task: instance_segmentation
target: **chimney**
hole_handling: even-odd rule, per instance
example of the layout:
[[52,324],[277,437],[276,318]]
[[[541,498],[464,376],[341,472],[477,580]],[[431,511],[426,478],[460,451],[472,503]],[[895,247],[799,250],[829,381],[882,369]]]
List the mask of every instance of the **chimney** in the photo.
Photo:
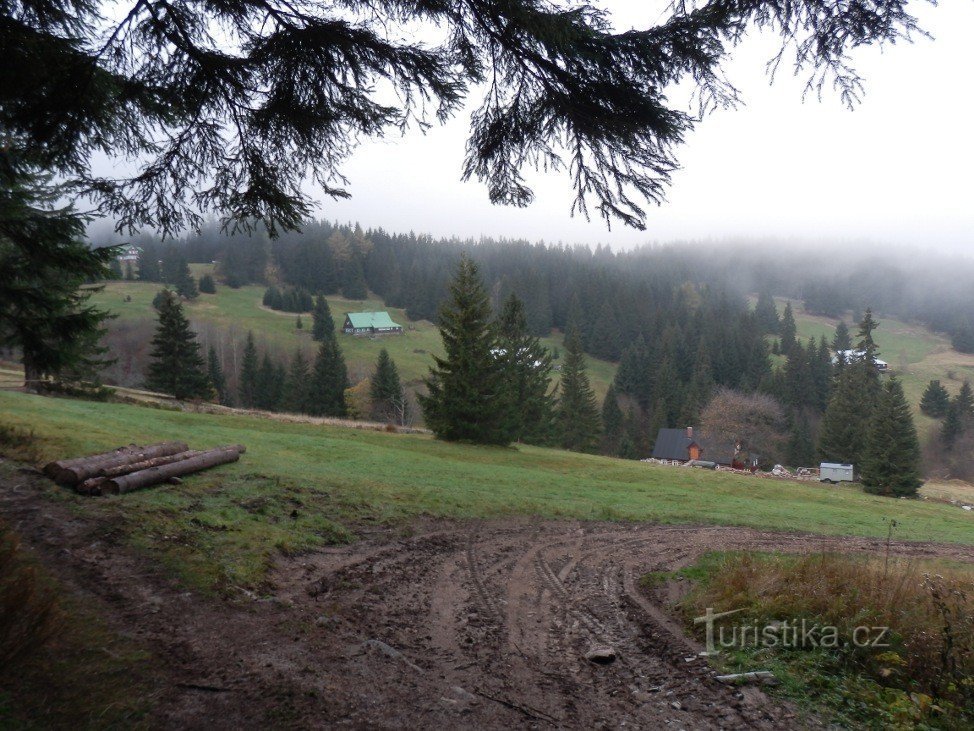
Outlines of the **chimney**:
[[693,428],[692,426],[688,426],[687,428],[686,426],[686,434],[687,438],[692,439],[693,437]]

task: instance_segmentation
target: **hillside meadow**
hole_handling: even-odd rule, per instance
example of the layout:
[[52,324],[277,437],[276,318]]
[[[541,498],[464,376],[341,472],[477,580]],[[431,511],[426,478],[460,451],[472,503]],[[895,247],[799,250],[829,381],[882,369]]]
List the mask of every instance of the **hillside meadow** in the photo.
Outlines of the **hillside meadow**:
[[[211,585],[223,582],[257,583],[276,551],[288,553],[350,538],[358,525],[399,521],[420,516],[463,518],[518,516],[745,526],[766,529],[863,536],[886,536],[890,520],[897,520],[897,539],[974,543],[974,514],[937,502],[888,499],[864,494],[857,487],[836,487],[661,466],[533,447],[496,448],[444,443],[423,435],[409,435],[275,421],[251,416],[221,416],[0,392],[4,448],[8,455],[27,457],[36,463],[100,451],[127,443],[182,439],[195,448],[242,442],[248,450],[240,462],[186,479],[184,483],[112,498],[83,498],[50,484],[50,497],[103,516],[135,544],[171,557],[175,566],[199,566],[198,584]],[[28,452],[16,444],[26,434],[32,435]]]
[[[262,306],[265,286],[251,285],[234,289],[218,284],[216,295],[203,294],[185,305],[187,316],[201,330],[214,327],[239,339],[245,338],[248,331],[253,331],[256,340],[290,356],[298,346],[310,351],[316,344],[311,340],[311,314],[306,312],[301,316],[303,329],[296,329],[297,314],[278,312]],[[327,298],[337,329],[341,326],[348,312],[384,310],[405,329],[405,335],[368,338],[339,335],[339,340],[353,381],[367,377],[372,370],[380,349],[386,348],[395,362],[405,383],[415,385],[426,376],[434,354],[443,353],[437,326],[426,320],[411,322],[403,310],[388,307],[378,298],[354,301],[335,296]],[[155,283],[114,281],[106,283],[103,290],[92,297],[93,304],[115,315],[118,322],[155,321],[156,313],[150,304],[162,285]],[[615,374],[616,364],[586,356],[587,368],[594,390],[601,401]],[[550,349],[564,351],[563,335],[557,332],[541,341]],[[195,264],[191,267],[196,277],[212,268],[208,265]],[[557,383],[559,374],[555,372],[552,379]]]

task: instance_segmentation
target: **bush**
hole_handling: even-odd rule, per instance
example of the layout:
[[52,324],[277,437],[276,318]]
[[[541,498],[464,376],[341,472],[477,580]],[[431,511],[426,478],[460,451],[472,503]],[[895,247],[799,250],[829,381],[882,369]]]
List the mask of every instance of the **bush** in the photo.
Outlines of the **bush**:
[[54,636],[62,622],[62,613],[52,592],[40,584],[35,570],[22,556],[18,540],[4,525],[0,523],[0,671],[7,673],[15,671],[17,664],[42,648]]
[[873,710],[881,715],[899,712],[891,707],[901,700],[928,696],[929,708],[912,711],[948,717],[963,725],[974,705],[974,576],[970,572],[948,570],[938,565],[936,574],[924,573],[914,561],[821,554],[797,556],[745,553],[727,554],[705,563],[704,580],[681,604],[688,617],[701,615],[707,606],[717,612],[744,609],[728,621],[738,626],[802,620],[839,628],[839,638],[850,638],[856,627],[889,627],[888,647],[860,647],[847,642],[834,649],[775,650],[780,656],[799,666],[815,653],[828,655],[826,666],[837,668],[843,683],[889,691],[863,694],[886,699],[887,706]]

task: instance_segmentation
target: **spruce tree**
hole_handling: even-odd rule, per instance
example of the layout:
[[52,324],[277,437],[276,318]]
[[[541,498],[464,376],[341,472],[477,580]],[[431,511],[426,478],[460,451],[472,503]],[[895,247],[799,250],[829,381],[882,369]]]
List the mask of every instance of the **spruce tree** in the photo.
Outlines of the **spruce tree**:
[[387,349],[381,348],[370,383],[370,397],[376,418],[397,420],[402,425],[408,417],[405,395],[396,365],[389,355]]
[[300,315],[298,315],[296,319],[295,326],[297,330],[302,330],[303,328],[303,323],[302,319]]
[[426,425],[440,438],[451,441],[468,441],[487,444],[509,444],[510,432],[507,426],[507,405],[499,358],[495,354],[496,342],[488,296],[475,263],[463,254],[449,289],[450,297],[440,311],[439,328],[445,351],[445,357],[434,356],[434,364],[425,383],[429,394],[419,397]]
[[791,425],[788,442],[786,448],[786,459],[788,464],[793,467],[812,466],[815,461],[815,448],[810,431],[807,417],[803,414],[793,413],[791,419]]
[[868,492],[896,497],[915,496],[922,482],[920,478],[920,445],[909,407],[898,379],[894,375],[885,384],[871,420],[860,471],[863,488]]
[[225,377],[222,369],[214,346],[212,345],[208,349],[207,366],[207,371],[209,379],[216,393],[217,399],[220,404],[227,405],[229,401],[228,396]]
[[309,399],[309,413],[316,416],[324,416],[343,417],[347,415],[347,408],[345,400],[345,391],[349,386],[346,364],[334,334],[321,342],[312,368]]
[[954,400],[956,404],[961,419],[974,419],[974,395],[969,381],[964,381],[957,395]]
[[241,369],[238,391],[238,399],[241,406],[245,408],[254,408],[257,402],[259,371],[259,364],[257,351],[252,331],[248,331],[242,358]]
[[796,343],[797,330],[792,307],[789,301],[785,308],[781,319],[780,328],[780,352],[785,355],[789,354]]
[[863,358],[846,365],[838,371],[820,429],[819,453],[824,461],[854,464],[858,466],[864,454],[866,439],[873,411],[879,399],[882,389],[878,374],[872,361]]
[[952,450],[958,437],[964,432],[964,423],[956,399],[950,402],[945,414],[944,420],[941,426],[940,437],[945,450],[950,451]]
[[353,300],[363,300],[367,298],[368,294],[362,264],[360,257],[356,254],[345,265],[342,270],[342,293],[345,298]]
[[530,334],[523,302],[512,292],[505,302],[496,324],[497,345],[494,353],[499,362],[505,407],[506,426],[511,441],[535,443],[544,443],[550,435],[552,423],[553,397],[550,391],[551,356],[538,338]]
[[840,321],[836,327],[831,346],[833,352],[836,353],[852,349],[852,343],[849,329],[844,321]]
[[585,361],[580,337],[576,328],[570,328],[567,338],[565,359],[561,372],[561,379],[556,410],[556,428],[561,447],[574,451],[590,452],[595,450],[599,442],[601,427],[596,399],[585,370]]
[[257,408],[273,412],[278,407],[279,385],[277,370],[271,359],[269,354],[265,352],[258,371],[255,398],[255,404]]
[[216,289],[214,280],[211,275],[207,274],[200,277],[198,286],[199,292],[207,294],[216,294]]
[[940,418],[944,416],[950,403],[950,396],[939,380],[931,380],[923,393],[920,404],[920,408],[923,413],[934,418]]
[[754,313],[762,334],[776,334],[780,331],[781,324],[777,310],[776,305],[772,296],[766,289],[759,293]]
[[308,413],[311,393],[309,368],[302,351],[299,347],[291,360],[284,386],[281,407],[283,411],[294,413]]
[[318,342],[323,342],[335,336],[335,327],[327,300],[321,295],[317,295],[312,313],[313,326],[312,329],[312,339]]
[[183,313],[182,307],[175,295],[168,291],[159,310],[157,331],[152,341],[151,361],[147,371],[146,384],[148,388],[173,395],[177,399],[211,398],[213,390],[205,369],[205,365],[196,337]]
[[614,387],[610,384],[603,402],[601,414],[602,418],[603,429],[601,453],[611,456],[622,456],[621,450],[624,438],[631,449],[634,449],[631,440],[625,432],[625,420],[624,415],[618,404],[618,399]]

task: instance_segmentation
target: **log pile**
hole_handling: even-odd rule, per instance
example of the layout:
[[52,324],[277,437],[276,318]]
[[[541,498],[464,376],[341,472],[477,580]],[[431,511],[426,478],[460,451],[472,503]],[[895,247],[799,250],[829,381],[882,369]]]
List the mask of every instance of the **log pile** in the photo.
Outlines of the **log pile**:
[[133,444],[90,456],[51,462],[44,467],[44,473],[61,485],[72,487],[81,494],[92,495],[121,494],[167,482],[178,482],[180,477],[220,465],[236,461],[245,450],[244,445],[229,445],[203,451],[191,450],[184,442],[164,442],[143,446]]

